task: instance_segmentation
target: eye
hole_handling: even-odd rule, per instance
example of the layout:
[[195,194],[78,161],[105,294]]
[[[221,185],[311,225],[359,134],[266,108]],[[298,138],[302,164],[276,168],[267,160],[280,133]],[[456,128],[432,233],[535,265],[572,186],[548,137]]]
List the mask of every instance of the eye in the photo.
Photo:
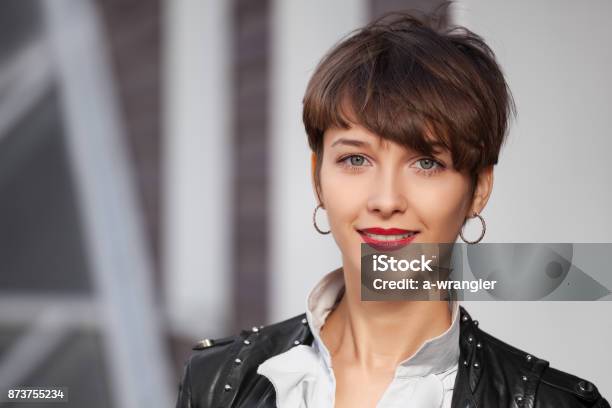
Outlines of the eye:
[[339,161],[340,164],[350,169],[357,169],[367,166],[368,160],[365,156],[357,154],[352,154],[354,155],[349,155],[342,158]]
[[421,163],[421,168],[424,170],[430,170],[438,163],[431,159],[425,158],[426,159],[421,159],[417,161],[417,163]]
[[348,160],[350,164],[356,166],[360,166],[364,164],[365,163],[365,159],[363,156],[359,155],[352,155],[347,158],[350,160]]

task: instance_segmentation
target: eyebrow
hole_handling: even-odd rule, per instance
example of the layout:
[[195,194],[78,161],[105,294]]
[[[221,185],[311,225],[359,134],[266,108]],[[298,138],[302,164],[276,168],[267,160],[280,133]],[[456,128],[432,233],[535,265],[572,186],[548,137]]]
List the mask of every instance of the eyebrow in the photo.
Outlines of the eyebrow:
[[[333,143],[332,143],[331,147],[338,145],[343,145],[359,147],[366,146],[370,147],[370,142],[354,139],[339,138]],[[434,149],[434,153],[439,154],[445,149],[436,149],[444,146],[442,142],[436,141],[431,141],[430,144]]]
[[340,138],[333,143],[332,143],[331,147],[335,147],[334,146],[339,144],[358,147],[366,146],[370,146],[370,142],[353,139]]

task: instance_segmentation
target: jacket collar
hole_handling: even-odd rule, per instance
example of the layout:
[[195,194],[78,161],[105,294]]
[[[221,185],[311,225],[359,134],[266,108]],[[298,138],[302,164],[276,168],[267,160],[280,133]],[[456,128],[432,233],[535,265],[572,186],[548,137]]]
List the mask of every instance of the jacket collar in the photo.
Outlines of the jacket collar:
[[[463,307],[459,306],[459,322],[460,332],[459,341],[460,353],[451,404],[451,408],[473,408],[493,406],[515,406],[523,408],[531,408],[535,406],[535,396],[543,373],[548,366],[548,362],[504,343],[480,329],[477,321],[473,320]],[[242,392],[247,392],[257,386],[266,390],[258,395],[258,400],[274,401],[274,387],[263,375],[252,376],[247,373],[255,372],[265,360],[290,350],[300,345],[309,346],[313,344],[314,338],[305,313],[285,321],[253,331],[243,331],[233,342],[230,349],[222,352],[242,361],[239,364],[230,359],[222,372],[222,376],[214,376],[213,392],[209,395],[215,395],[214,405],[231,406],[236,399],[247,398]],[[242,387],[230,388],[239,383]]]
[[[536,391],[548,362],[500,341],[479,328],[478,321],[472,319],[464,307],[459,306],[458,319],[452,319],[459,321],[459,352],[458,367],[451,404],[451,408],[471,408],[487,406],[518,406],[524,408],[534,407]],[[308,312],[257,331],[243,331],[232,349],[231,354],[243,360],[242,364],[232,367],[228,381],[233,380],[232,373],[241,378],[246,370],[255,370],[263,362],[258,356],[274,357],[300,345],[314,346],[314,334],[320,330],[321,315],[314,309],[308,308]],[[220,388],[220,403],[229,406],[236,396],[236,392],[224,392]],[[337,284],[336,278],[325,276],[331,281],[331,285]],[[268,394],[275,391],[269,382]],[[257,382],[266,379],[262,376],[258,376]]]

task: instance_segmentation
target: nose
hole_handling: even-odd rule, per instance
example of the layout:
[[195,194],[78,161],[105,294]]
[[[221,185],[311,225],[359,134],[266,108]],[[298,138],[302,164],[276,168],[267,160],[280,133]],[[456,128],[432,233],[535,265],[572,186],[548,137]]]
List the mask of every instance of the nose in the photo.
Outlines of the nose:
[[390,169],[389,169],[374,180],[370,196],[367,203],[368,211],[375,213],[384,218],[389,218],[398,213],[403,214],[406,210],[408,206],[408,201],[403,187],[405,182],[401,177]]

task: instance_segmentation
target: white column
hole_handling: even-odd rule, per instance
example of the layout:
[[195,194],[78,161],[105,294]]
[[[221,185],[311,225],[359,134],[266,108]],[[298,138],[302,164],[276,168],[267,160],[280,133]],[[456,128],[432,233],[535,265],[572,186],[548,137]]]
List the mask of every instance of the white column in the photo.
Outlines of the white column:
[[163,149],[164,183],[163,187],[164,229],[164,268],[166,295],[169,317],[175,331],[191,337],[227,335],[224,324],[231,315],[231,261],[231,214],[230,195],[232,182],[230,160],[231,137],[228,126],[230,94],[229,74],[230,46],[230,2],[222,0],[181,0],[165,2],[164,75],[164,120]]
[[[368,0],[309,1],[291,0],[278,0],[273,2],[273,10],[271,82],[272,86],[271,99],[271,138],[272,160],[270,166],[271,198],[270,229],[271,234],[270,319],[276,321],[305,311],[305,298],[309,290],[322,275],[341,265],[340,252],[331,235],[319,235],[312,226],[312,213],[317,203],[311,186],[310,151],[302,122],[302,99],[309,79],[316,65],[326,52],[343,36],[367,21]],[[324,224],[324,211],[320,211],[321,223]]]

